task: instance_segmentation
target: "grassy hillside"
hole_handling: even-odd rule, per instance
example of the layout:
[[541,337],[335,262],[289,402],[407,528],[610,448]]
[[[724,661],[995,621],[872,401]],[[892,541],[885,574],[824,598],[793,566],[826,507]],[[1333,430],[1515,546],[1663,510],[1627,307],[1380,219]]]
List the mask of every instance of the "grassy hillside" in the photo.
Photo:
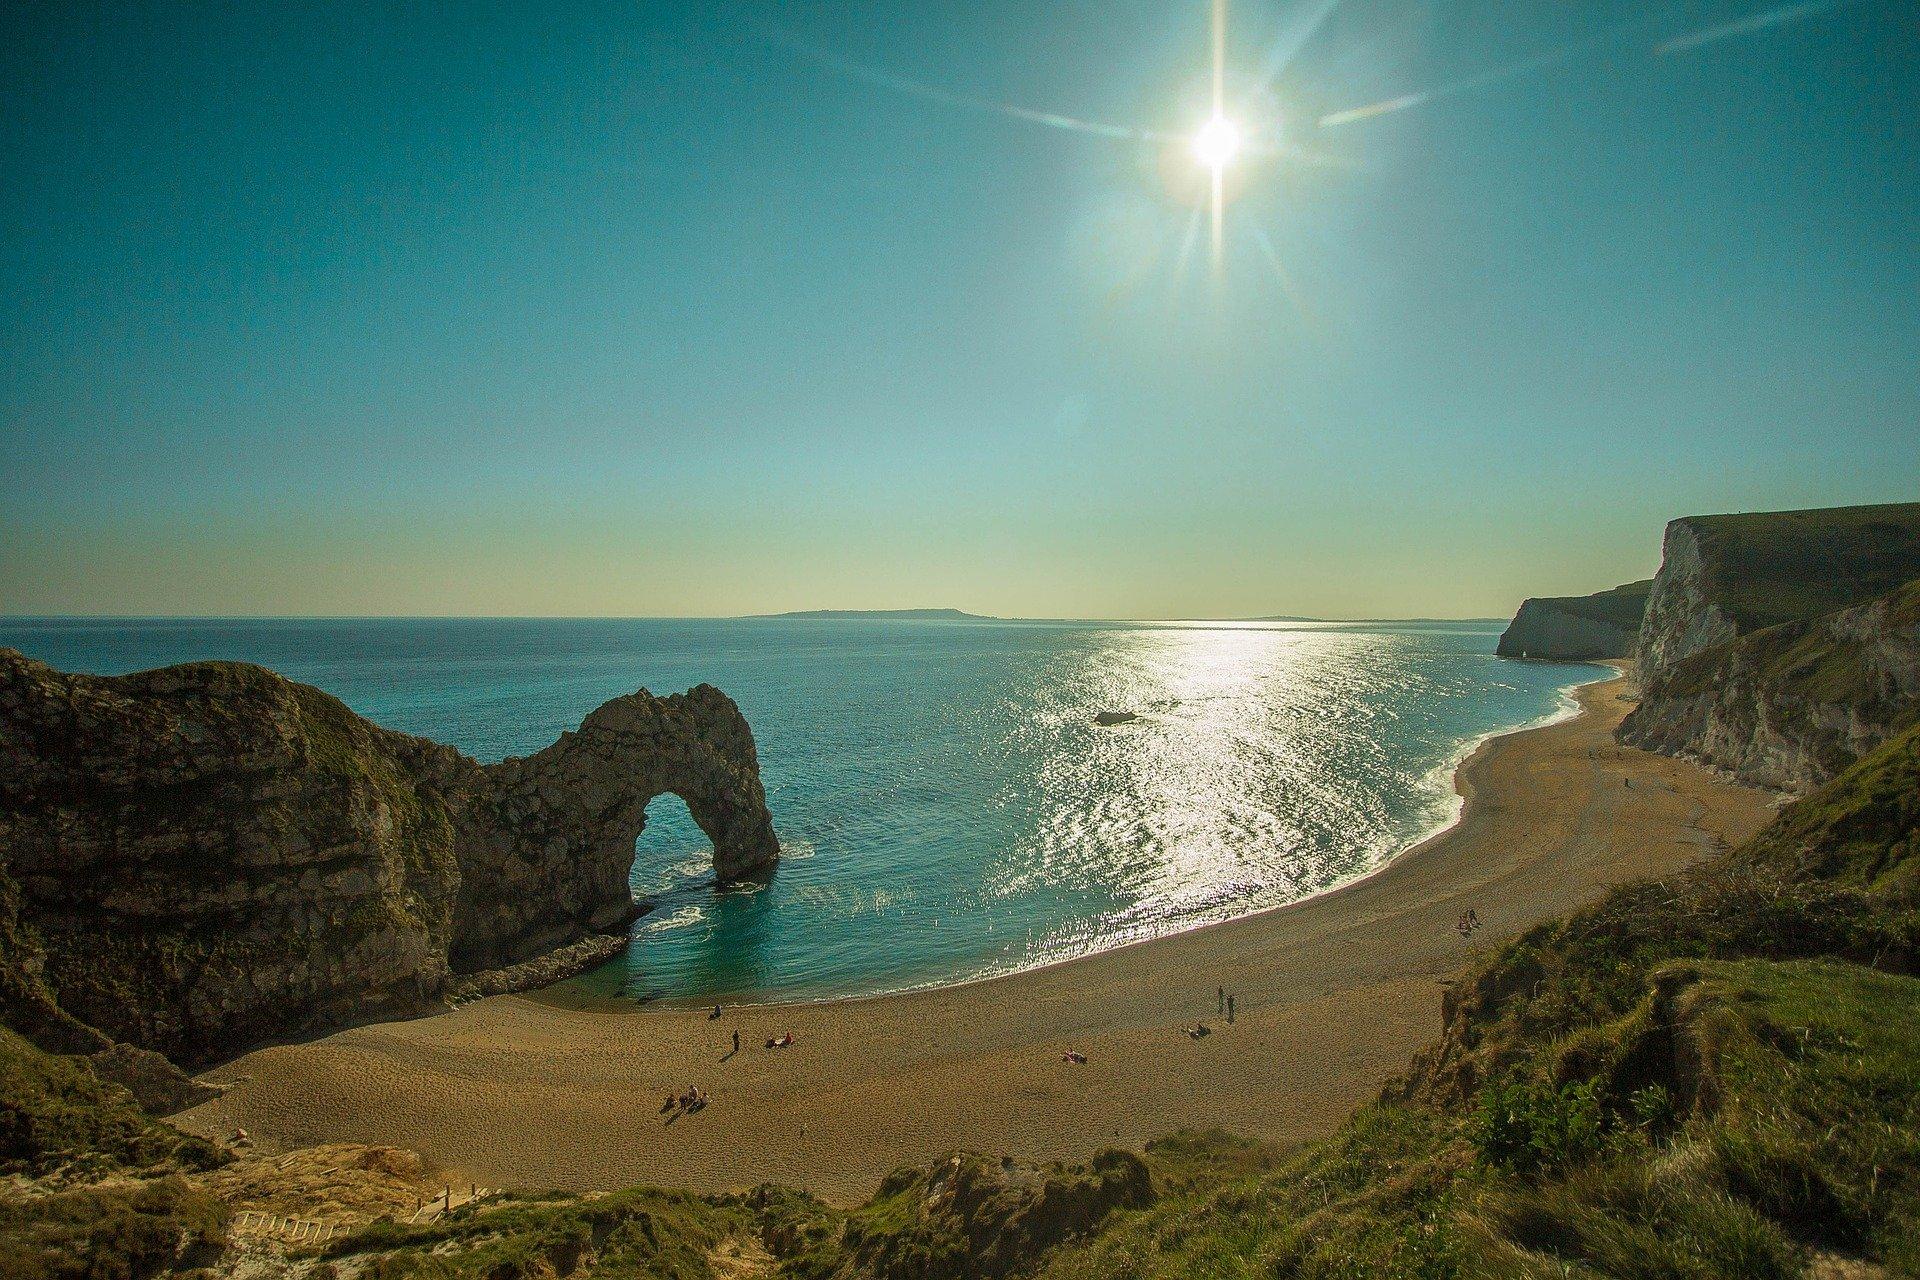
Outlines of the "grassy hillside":
[[1683,522],[1695,530],[1710,577],[1709,596],[1731,616],[1742,633],[1792,620],[1811,618],[1883,595],[1920,575],[1920,502],[1784,512],[1688,517]]
[[202,1141],[182,1134],[142,1113],[126,1090],[98,1079],[84,1059],[49,1054],[0,1026],[0,1174],[16,1179],[0,1197],[0,1275],[13,1280],[64,1280],[68,1277],[137,1278],[197,1266],[220,1257],[226,1244],[227,1211],[216,1198],[190,1185],[189,1175],[220,1165],[225,1153]]
[[1649,579],[1621,585],[1585,596],[1541,598],[1539,602],[1565,613],[1589,618],[1631,631],[1640,626],[1653,580]]

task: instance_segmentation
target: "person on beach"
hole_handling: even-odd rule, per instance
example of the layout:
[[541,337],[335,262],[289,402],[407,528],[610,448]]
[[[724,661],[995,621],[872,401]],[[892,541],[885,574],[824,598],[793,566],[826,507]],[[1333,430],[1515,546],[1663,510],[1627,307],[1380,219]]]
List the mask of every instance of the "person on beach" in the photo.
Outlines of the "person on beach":
[[1467,913],[1462,912],[1457,923],[1457,931],[1462,938],[1468,937],[1471,932],[1471,927]]
[[1469,908],[1467,912],[1467,920],[1470,928],[1475,929],[1479,928],[1481,924],[1480,920],[1475,909]]
[[1085,1065],[1087,1061],[1086,1056],[1076,1050],[1070,1049],[1064,1052],[1062,1058],[1063,1062],[1071,1064]]
[[736,1054],[740,1051],[740,1034],[737,1029],[732,1032],[732,1052]]
[[710,1020],[719,1020],[722,1016],[723,1010],[721,1004],[716,1003],[709,1015]]
[[1230,992],[1226,998],[1226,1017],[1229,1024],[1233,1023],[1235,1019],[1235,996]]

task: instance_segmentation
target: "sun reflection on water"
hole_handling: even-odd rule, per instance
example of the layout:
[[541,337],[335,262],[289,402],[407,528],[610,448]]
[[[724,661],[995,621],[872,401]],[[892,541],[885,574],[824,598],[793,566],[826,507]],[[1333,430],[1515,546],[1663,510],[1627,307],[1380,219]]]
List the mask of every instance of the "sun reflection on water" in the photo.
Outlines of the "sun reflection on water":
[[[812,856],[792,861],[750,902],[711,892],[709,867],[680,847],[649,885],[672,884],[661,905],[706,901],[701,933],[669,927],[645,936],[626,962],[649,993],[695,999],[722,993],[799,998],[923,985],[1031,967],[1279,905],[1367,872],[1451,815],[1450,762],[1477,736],[1538,717],[1573,673],[1520,672],[1512,682],[1473,633],[1256,624],[1192,624],[980,630],[939,662],[909,646],[862,654],[861,690],[822,726],[820,698],[795,697],[811,716],[802,756],[783,753],[780,715],[755,710],[769,777],[787,765],[771,796],[784,839]],[[1137,719],[1100,726],[1098,711],[1130,711]]]

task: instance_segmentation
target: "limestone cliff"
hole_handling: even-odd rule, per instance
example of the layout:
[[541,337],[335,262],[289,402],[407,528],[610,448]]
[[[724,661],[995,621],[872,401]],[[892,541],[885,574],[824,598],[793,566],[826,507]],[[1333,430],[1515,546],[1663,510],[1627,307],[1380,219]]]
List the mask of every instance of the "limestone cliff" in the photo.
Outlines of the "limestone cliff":
[[114,1038],[192,1062],[269,1037],[433,1005],[456,973],[519,960],[624,920],[633,910],[626,878],[648,800],[674,790],[714,842],[718,874],[728,880],[770,865],[778,854],[749,728],[730,699],[708,686],[661,699],[642,691],[608,703],[553,746],[533,756],[486,767],[447,746],[379,728],[320,691],[247,664],[201,663],[113,678],[63,674],[10,650],[0,650],[0,898],[14,925],[0,941],[0,989],[10,1016],[56,1017],[28,1007],[40,990],[65,1014]]
[[1619,728],[1619,739],[1630,745],[1691,757],[1727,770],[1753,784],[1802,794],[1819,786],[1920,718],[1920,579],[1876,600],[1816,618],[1771,626],[1644,672],[1640,702]]
[[1683,518],[1667,525],[1661,566],[1650,591],[1635,656],[1644,675],[1701,651],[1773,625],[1813,618],[1885,595],[1920,574],[1920,503]]
[[1526,599],[1497,644],[1499,656],[1566,661],[1629,657],[1633,652],[1652,580],[1641,580],[1587,596]]

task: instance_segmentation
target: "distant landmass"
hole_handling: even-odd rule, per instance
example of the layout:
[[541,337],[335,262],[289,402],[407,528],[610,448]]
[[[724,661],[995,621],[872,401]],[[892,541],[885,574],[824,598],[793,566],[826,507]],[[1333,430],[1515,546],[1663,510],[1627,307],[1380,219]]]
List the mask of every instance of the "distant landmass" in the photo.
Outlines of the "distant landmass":
[[1348,626],[1368,624],[1391,625],[1419,623],[1480,623],[1500,621],[1496,618],[1456,617],[1337,618],[1293,615],[1265,615],[1253,617],[1234,619],[1230,621],[1342,625]]
[[828,609],[796,611],[768,614],[746,615],[751,618],[819,620],[874,618],[896,620],[995,620],[987,615],[978,615],[951,608],[923,608],[919,609],[853,610]]

